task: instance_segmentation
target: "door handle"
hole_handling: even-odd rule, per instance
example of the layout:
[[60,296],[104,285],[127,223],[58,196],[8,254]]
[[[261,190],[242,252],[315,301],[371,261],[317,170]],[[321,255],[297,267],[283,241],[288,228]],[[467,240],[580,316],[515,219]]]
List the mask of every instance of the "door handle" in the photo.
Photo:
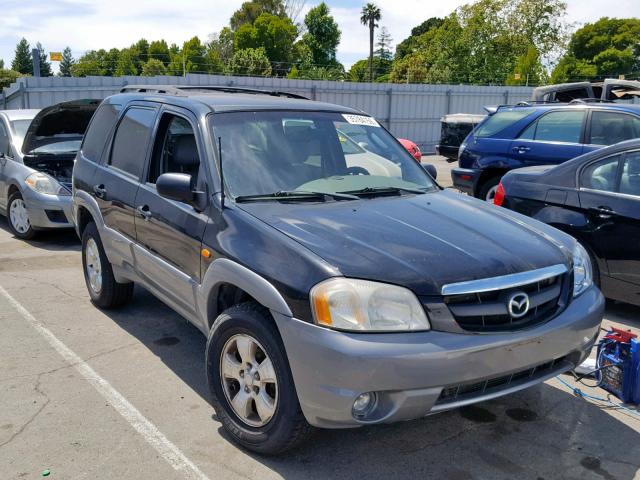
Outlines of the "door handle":
[[594,214],[599,218],[605,220],[609,219],[617,215],[617,213],[607,206],[599,206],[597,207],[593,207],[589,208],[589,211]]
[[148,221],[152,216],[152,214],[147,204],[142,206],[138,206],[136,209],[136,213],[140,216],[146,221]]
[[99,198],[104,199],[106,196],[107,191],[106,190],[104,185],[102,184],[98,184],[100,185],[95,185],[93,188],[95,195]]
[[512,150],[517,153],[522,154],[527,152],[530,151],[530,147],[522,146],[517,146],[512,148]]

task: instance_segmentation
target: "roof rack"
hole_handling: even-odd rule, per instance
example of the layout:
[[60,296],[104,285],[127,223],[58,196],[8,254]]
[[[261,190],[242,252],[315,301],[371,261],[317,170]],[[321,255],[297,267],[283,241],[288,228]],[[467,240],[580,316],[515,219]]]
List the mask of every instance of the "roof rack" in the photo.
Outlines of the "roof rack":
[[614,101],[610,100],[605,100],[598,98],[577,98],[579,99],[574,99],[567,103],[570,105],[575,104],[599,103],[615,103]]
[[210,92],[239,93],[274,96],[298,99],[309,100],[309,98],[299,94],[277,90],[265,90],[242,87],[222,86],[215,86],[160,85],[129,85],[121,88],[120,93],[148,93],[165,94],[179,96],[187,96],[189,92]]

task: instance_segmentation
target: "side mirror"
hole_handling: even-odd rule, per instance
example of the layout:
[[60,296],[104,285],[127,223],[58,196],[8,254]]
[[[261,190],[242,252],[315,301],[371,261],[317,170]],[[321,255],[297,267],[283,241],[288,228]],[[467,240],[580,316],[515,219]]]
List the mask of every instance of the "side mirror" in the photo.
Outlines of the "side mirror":
[[192,179],[191,175],[179,173],[166,173],[159,176],[156,181],[156,188],[159,194],[163,197],[185,203],[192,204],[194,197],[194,193],[192,187]]
[[437,177],[437,171],[436,167],[432,164],[421,164],[421,165],[426,172],[435,180]]

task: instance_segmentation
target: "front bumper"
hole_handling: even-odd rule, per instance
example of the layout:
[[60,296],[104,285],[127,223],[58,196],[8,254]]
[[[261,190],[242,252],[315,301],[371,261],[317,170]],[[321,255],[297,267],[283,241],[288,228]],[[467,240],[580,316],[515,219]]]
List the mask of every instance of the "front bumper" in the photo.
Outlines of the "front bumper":
[[482,172],[482,170],[476,169],[456,168],[451,170],[451,176],[454,187],[472,196],[475,196]]
[[72,202],[72,195],[64,196],[46,195],[36,192],[28,188],[23,188],[22,195],[27,207],[30,222],[33,228],[38,229],[73,228]]
[[[439,411],[504,395],[538,383],[576,366],[588,355],[597,337],[604,310],[604,298],[597,288],[591,288],[573,301],[561,314],[549,322],[527,330],[490,334],[464,334],[435,331],[407,333],[375,334],[353,334],[334,331],[274,313],[286,350],[302,410],[308,422],[317,427],[330,428],[344,428],[376,423],[386,423],[417,418]],[[464,396],[458,401],[441,403],[442,395],[458,385],[484,384],[506,376],[520,379],[500,388]],[[377,405],[365,419],[354,419],[351,408],[356,397],[363,392],[377,392]],[[521,373],[545,364],[552,367],[523,379]]]

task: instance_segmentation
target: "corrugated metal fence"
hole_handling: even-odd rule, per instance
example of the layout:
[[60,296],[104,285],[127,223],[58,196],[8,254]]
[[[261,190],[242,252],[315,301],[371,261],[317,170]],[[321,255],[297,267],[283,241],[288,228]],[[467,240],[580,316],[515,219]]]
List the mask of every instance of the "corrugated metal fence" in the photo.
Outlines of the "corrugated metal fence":
[[413,140],[426,152],[432,152],[440,134],[440,118],[447,113],[484,113],[482,106],[513,103],[530,98],[532,88],[526,87],[405,84],[379,84],[300,80],[269,78],[190,74],[185,77],[164,76],[148,77],[88,77],[84,78],[44,77],[40,78],[26,77],[20,79],[2,92],[0,108],[8,109],[29,108],[41,108],[64,101],[85,98],[101,99],[116,92],[123,86],[136,84],[217,85],[283,90],[301,94],[316,100],[348,106],[362,110],[374,116],[396,136]]

